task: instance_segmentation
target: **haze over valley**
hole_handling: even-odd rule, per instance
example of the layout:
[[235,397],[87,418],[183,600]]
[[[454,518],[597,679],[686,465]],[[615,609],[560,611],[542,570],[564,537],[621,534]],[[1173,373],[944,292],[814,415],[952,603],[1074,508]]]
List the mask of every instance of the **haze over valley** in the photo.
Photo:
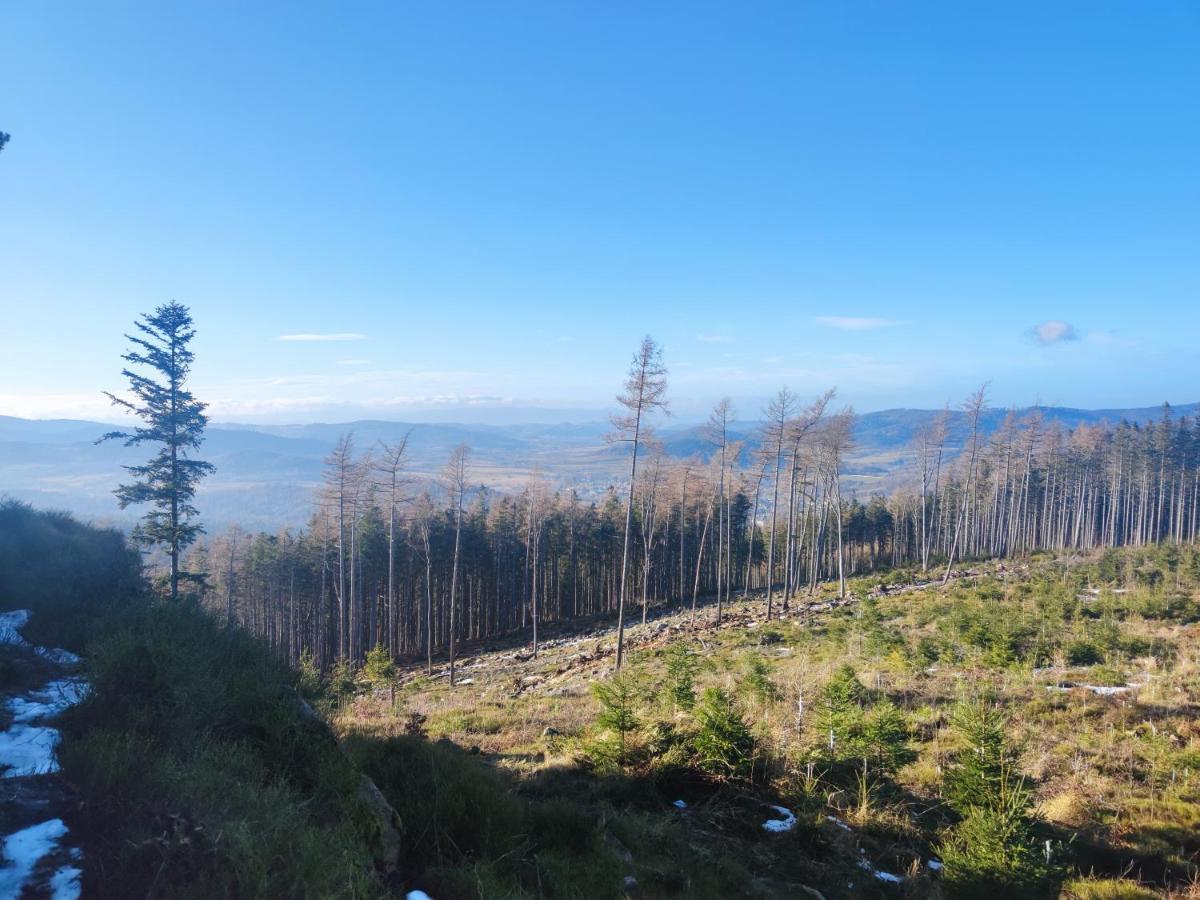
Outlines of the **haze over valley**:
[[[370,450],[380,442],[394,443],[409,433],[409,475],[436,489],[436,479],[453,447],[464,442],[473,449],[472,478],[493,491],[517,493],[534,477],[591,501],[620,484],[626,464],[624,448],[605,441],[613,426],[605,420],[558,424],[502,425],[397,422],[366,420],[335,424],[271,425],[213,423],[207,428],[203,454],[218,467],[197,493],[212,528],[234,524],[268,531],[305,524],[311,516],[325,460],[342,434],[352,434],[359,449]],[[111,492],[122,476],[120,467],[138,461],[138,451],[112,443],[95,446],[95,440],[114,425],[80,420],[30,420],[0,415],[0,494],[48,508],[72,511],[85,518],[127,527],[137,520],[136,510],[116,510]],[[848,489],[865,502],[873,494],[886,494],[912,482],[916,432],[937,418],[939,410],[892,409],[859,415],[854,422],[854,446],[844,468]],[[1160,405],[1140,408],[1085,410],[1046,406],[1037,410],[1048,425],[1055,422],[1067,430],[1081,424],[1151,423],[1164,414]],[[707,460],[715,450],[698,423],[667,422],[656,430],[667,458]],[[747,455],[758,449],[760,421],[756,418],[731,425],[731,439],[744,442]],[[952,409],[947,444],[952,456],[966,439],[965,415]],[[985,434],[1000,428],[1010,411],[990,409],[983,418]],[[1200,403],[1172,406],[1174,416],[1196,415]],[[1034,409],[1012,410],[1018,420],[1034,413]]]

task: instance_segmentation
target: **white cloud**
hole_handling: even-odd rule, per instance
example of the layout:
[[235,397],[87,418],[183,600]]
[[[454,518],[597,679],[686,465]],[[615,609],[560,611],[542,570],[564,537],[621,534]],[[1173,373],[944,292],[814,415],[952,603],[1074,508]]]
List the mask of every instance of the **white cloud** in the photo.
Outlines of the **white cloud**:
[[348,333],[304,333],[280,335],[276,340],[287,342],[342,342],[366,340],[366,334],[346,332]]
[[1074,326],[1067,322],[1060,320],[1047,320],[1034,327],[1033,335],[1039,344],[1046,345],[1077,340],[1078,335]]
[[449,393],[425,395],[400,395],[354,400],[335,395],[325,394],[269,398],[226,398],[213,400],[209,410],[210,416],[219,420],[252,419],[256,417],[273,417],[281,415],[342,415],[351,416],[371,413],[398,412],[448,407],[457,408],[502,407],[516,404],[514,397]]
[[[114,407],[100,391],[81,393],[34,394],[24,393],[0,393],[0,414],[30,419],[67,418],[114,422],[124,419],[123,411]],[[125,392],[117,391],[119,395]]]
[[705,343],[726,343],[733,342],[734,338],[728,335],[708,334],[701,333],[696,335],[696,340]]
[[814,320],[817,324],[843,330],[858,331],[873,330],[894,326],[896,322],[888,319],[872,317],[828,316],[815,316]]

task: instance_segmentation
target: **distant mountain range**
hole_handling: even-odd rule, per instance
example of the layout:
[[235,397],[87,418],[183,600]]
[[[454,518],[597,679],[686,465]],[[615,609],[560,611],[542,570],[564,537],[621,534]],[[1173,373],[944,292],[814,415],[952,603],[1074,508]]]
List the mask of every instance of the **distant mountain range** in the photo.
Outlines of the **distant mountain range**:
[[[217,473],[204,482],[197,501],[205,521],[213,528],[235,521],[250,529],[272,529],[303,524],[310,515],[325,458],[340,435],[349,431],[362,451],[410,435],[409,466],[417,480],[434,478],[455,445],[466,442],[472,449],[472,479],[498,491],[516,491],[533,474],[577,489],[584,497],[600,495],[610,485],[621,484],[625,468],[625,446],[605,443],[608,423],[515,425],[421,424],[370,420],[338,424],[274,425],[210,424],[201,456],[217,465]],[[93,443],[112,425],[81,420],[32,420],[0,416],[0,494],[32,502],[39,507],[66,509],[90,519],[126,526],[138,516],[136,510],[119,511],[111,492],[123,474],[121,467],[142,460],[146,451],[122,447],[119,442]],[[853,489],[865,493],[892,488],[906,478],[914,435],[940,413],[935,410],[895,409],[862,414],[855,423],[856,447],[846,467]],[[1071,428],[1083,423],[1150,422],[1162,416],[1161,406],[1143,408],[1090,410],[1056,407],[1040,408],[1045,420]],[[699,424],[667,424],[657,434],[670,457],[707,456],[712,451]],[[737,422],[730,437],[754,447],[757,422]],[[949,445],[960,446],[966,434],[965,415],[952,411]],[[987,410],[983,425],[990,434],[1003,423],[1007,410]],[[1199,414],[1200,403],[1172,407],[1174,416]]]

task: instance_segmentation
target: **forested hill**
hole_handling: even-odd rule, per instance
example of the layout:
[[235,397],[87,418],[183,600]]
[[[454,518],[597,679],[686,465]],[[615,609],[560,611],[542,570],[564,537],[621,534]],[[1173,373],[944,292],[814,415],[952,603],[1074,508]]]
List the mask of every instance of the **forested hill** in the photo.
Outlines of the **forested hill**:
[[[411,430],[409,465],[418,478],[438,472],[454,446],[464,442],[472,448],[474,479],[498,490],[516,490],[534,473],[593,497],[622,480],[625,466],[623,447],[606,444],[607,421],[567,424],[491,425],[361,421],[350,423],[286,425],[214,424],[207,431],[203,456],[218,465],[216,474],[201,485],[199,494],[207,523],[217,527],[235,520],[245,527],[267,529],[302,524],[312,512],[312,491],[320,482],[322,462],[339,436],[351,429],[360,449],[397,440]],[[120,466],[140,462],[139,455],[112,442],[96,447],[93,441],[109,427],[101,423],[77,420],[29,420],[0,415],[0,493],[47,507],[68,509],[82,515],[125,524],[112,499],[112,490],[121,477]],[[861,414],[855,424],[856,447],[847,458],[846,474],[858,492],[888,491],[904,479],[915,434],[941,414],[938,410],[894,409]],[[1150,422],[1162,417],[1161,405],[1141,408],[1089,410],[1060,407],[1039,408],[1045,422],[1071,428],[1083,423]],[[698,423],[671,423],[659,430],[666,451],[671,457],[705,456],[712,450]],[[948,445],[960,446],[966,429],[964,413],[950,411]],[[730,437],[754,445],[757,421],[737,422]],[[995,408],[984,413],[984,428],[989,433],[1001,427],[1009,411]],[[1200,402],[1172,407],[1173,416],[1196,415]],[[1034,410],[1016,410],[1020,418]]]

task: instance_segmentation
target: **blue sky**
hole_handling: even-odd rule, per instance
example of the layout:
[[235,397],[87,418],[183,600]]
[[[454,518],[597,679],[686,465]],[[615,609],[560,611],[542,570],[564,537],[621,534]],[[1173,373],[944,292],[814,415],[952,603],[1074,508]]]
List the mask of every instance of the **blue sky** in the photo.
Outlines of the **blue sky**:
[[[662,341],[678,413],[690,417],[730,393],[748,418],[781,383],[809,395],[834,384],[857,409],[939,405],[990,379],[994,403],[1117,406],[1200,400],[1200,3],[1104,3],[792,3],[76,4],[0,4],[0,129],[13,135],[0,160],[0,414],[104,416],[100,389],[117,387],[122,335],[138,313],[172,297],[190,305],[199,325],[195,387],[219,420],[456,419],[586,417],[609,404],[642,333]],[[278,340],[287,335],[341,335],[343,340]]]

